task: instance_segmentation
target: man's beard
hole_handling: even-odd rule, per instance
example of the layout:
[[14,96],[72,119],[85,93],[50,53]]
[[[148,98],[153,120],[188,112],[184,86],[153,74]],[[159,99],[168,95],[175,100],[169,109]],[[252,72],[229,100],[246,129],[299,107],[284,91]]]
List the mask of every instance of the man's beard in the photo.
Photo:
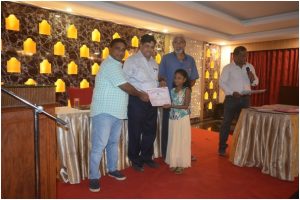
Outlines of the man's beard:
[[184,49],[177,49],[179,50],[175,50],[173,51],[177,54],[180,54],[184,52]]

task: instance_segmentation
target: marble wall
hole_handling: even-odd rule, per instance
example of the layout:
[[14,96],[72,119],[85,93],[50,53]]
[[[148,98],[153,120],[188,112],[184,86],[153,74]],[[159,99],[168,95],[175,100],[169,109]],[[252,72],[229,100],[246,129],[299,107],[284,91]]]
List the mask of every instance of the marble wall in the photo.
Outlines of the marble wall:
[[[150,33],[150,31],[117,24],[111,22],[101,21],[86,17],[73,15],[67,13],[40,8],[13,2],[1,2],[1,71],[1,81],[5,84],[22,84],[30,78],[34,79],[38,84],[53,85],[58,78],[63,79],[67,87],[78,87],[81,80],[86,79],[93,88],[95,76],[91,75],[91,67],[95,62],[100,65],[102,61],[102,50],[109,45],[113,35],[116,31],[129,45],[133,36],[140,38],[143,34]],[[5,30],[5,20],[10,14],[14,14],[20,21],[20,31]],[[7,62],[12,57],[16,57],[21,63],[21,73],[8,73],[6,68]],[[36,42],[36,53],[32,55],[26,55],[22,53],[23,47],[23,42],[30,37]],[[51,26],[51,35],[41,35],[38,30],[39,24],[44,18]],[[52,74],[40,74],[39,69],[40,63],[46,58],[52,65]],[[164,53],[164,48],[165,34],[153,33],[157,41],[157,50],[162,56]],[[65,56],[55,56],[53,53],[54,44],[60,40],[65,46]],[[78,75],[67,75],[67,65],[73,60],[78,66]],[[67,28],[73,23],[77,29],[78,39],[67,38]],[[84,44],[90,48],[90,58],[80,58],[79,49]],[[101,42],[93,42],[91,39],[91,33],[96,27],[101,33]],[[66,105],[67,101],[66,93],[57,93],[57,101],[62,104]]]

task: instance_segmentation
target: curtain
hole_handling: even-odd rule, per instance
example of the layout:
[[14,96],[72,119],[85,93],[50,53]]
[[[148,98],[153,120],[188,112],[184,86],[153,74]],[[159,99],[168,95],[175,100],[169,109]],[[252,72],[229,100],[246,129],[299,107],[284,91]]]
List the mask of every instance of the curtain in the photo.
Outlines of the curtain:
[[254,66],[257,75],[259,79],[259,85],[252,89],[267,89],[267,93],[252,95],[251,100],[251,106],[259,106],[269,104],[274,104],[278,103],[280,86],[299,86],[299,50],[297,47],[292,49],[267,50],[261,51],[253,51],[248,52],[248,62]]

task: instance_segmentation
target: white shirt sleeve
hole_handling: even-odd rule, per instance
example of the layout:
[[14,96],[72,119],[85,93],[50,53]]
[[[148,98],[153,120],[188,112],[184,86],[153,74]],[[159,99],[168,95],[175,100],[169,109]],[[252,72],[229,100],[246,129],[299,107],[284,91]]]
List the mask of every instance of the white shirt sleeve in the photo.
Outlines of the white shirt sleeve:
[[222,71],[219,81],[219,84],[221,88],[225,93],[227,95],[232,95],[234,91],[231,90],[227,83],[227,82],[231,80],[229,80],[230,68],[227,66],[225,66]]
[[127,80],[128,81],[129,81],[131,77],[134,77],[136,73],[135,66],[133,59],[127,59],[124,63],[123,68],[124,74],[125,72],[125,76]]
[[259,84],[259,80],[256,74],[255,69],[252,64],[249,64],[250,70],[253,74],[255,79],[252,83],[251,86],[257,86]]

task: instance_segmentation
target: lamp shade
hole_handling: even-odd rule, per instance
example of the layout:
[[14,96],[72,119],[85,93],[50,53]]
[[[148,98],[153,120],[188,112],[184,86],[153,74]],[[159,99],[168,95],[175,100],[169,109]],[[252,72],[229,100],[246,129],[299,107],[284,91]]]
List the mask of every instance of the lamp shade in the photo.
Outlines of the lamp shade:
[[92,71],[92,75],[96,75],[100,69],[100,65],[99,67],[98,63],[94,63],[92,66],[92,70],[90,71]]
[[8,30],[19,31],[19,21],[15,15],[14,14],[10,14],[6,19],[5,17],[5,28]]
[[73,61],[71,61],[68,65],[68,74],[70,75],[74,75],[78,73],[78,69],[77,64]]
[[62,42],[58,41],[60,42],[57,42],[54,46],[54,55],[64,56],[65,52],[65,47]]
[[89,56],[89,49],[86,45],[82,45],[80,48],[80,57],[83,57],[88,58]]
[[33,54],[37,53],[36,52],[36,43],[30,38],[28,38],[24,41],[23,46],[24,53]]
[[65,92],[65,82],[61,79],[57,79],[57,81],[55,83],[56,88],[56,92]]
[[94,29],[92,33],[92,41],[96,42],[100,42],[101,38],[101,34],[99,30],[98,29]]
[[19,61],[14,57],[10,58],[7,62],[7,72],[12,73],[20,73],[21,71],[21,65],[20,61]]
[[67,36],[68,38],[77,39],[77,30],[75,26],[75,25],[72,24],[68,27],[67,32]]
[[46,59],[44,60],[40,63],[40,73],[43,74],[50,74],[51,72],[51,63],[48,63],[50,62]]
[[80,87],[81,89],[85,88],[89,88],[89,82],[85,79],[83,79],[80,83]]
[[42,20],[41,24],[40,22],[39,25],[39,34],[47,35],[51,35],[51,27],[49,23],[45,20]]

